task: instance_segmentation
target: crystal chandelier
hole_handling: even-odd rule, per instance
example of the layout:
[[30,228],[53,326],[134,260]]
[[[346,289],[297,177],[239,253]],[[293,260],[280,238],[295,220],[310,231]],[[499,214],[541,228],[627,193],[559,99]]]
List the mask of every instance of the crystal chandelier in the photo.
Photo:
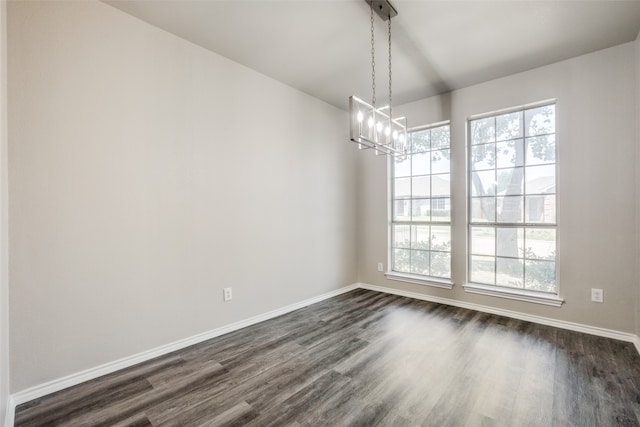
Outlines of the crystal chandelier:
[[[407,148],[406,117],[394,118],[392,114],[392,80],[391,57],[391,18],[397,15],[397,12],[388,0],[364,0],[370,5],[371,37],[372,92],[372,100],[370,104],[355,96],[349,96],[350,132],[350,140],[358,144],[360,149],[374,149],[376,155],[389,155],[395,157],[406,158]],[[383,21],[388,21],[388,46],[389,104],[380,108],[376,107],[375,53],[374,32],[374,10]]]

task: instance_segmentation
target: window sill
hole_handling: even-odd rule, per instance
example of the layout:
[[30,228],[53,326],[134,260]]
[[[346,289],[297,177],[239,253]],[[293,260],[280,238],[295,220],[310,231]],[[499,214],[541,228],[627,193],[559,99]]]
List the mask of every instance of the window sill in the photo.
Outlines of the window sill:
[[493,296],[498,297],[534,303],[559,307],[563,304],[564,300],[557,295],[545,294],[522,290],[511,289],[487,285],[469,283],[463,286],[466,292],[483,295]]
[[428,286],[441,288],[448,289],[452,289],[453,283],[449,280],[409,274],[390,271],[385,273],[385,277],[391,280],[399,281],[423,285]]

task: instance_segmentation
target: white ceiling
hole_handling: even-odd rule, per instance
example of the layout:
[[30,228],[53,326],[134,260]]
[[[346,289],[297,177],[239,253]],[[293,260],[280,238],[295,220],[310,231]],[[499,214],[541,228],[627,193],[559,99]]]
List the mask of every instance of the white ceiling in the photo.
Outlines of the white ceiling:
[[[400,14],[392,20],[393,60],[393,104],[400,104],[523,71],[579,55],[635,40],[640,30],[640,0],[536,1],[460,1],[394,0],[393,4]],[[371,78],[369,5],[363,0],[231,0],[105,0],[112,6],[345,110],[348,96],[354,94],[366,100],[371,99]],[[376,60],[378,99],[386,99],[388,90],[386,26],[376,15]]]

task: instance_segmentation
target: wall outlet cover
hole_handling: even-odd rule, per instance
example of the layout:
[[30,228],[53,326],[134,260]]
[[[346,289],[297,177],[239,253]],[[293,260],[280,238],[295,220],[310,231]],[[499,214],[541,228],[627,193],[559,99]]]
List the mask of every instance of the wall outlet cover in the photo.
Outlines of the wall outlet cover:
[[598,289],[592,288],[591,291],[591,300],[592,302],[603,303],[603,289]]

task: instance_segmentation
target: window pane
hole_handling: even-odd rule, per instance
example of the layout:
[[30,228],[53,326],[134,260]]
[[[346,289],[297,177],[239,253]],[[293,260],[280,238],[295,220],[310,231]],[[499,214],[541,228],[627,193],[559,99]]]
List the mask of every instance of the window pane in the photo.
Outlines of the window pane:
[[536,196],[526,196],[526,222],[533,223],[540,223],[555,224],[556,220],[556,195],[540,195]]
[[450,222],[450,198],[435,198],[431,200],[431,216],[433,222]]
[[[391,226],[391,254],[393,270],[401,272],[428,276],[436,273],[438,277],[450,277],[450,225],[451,217],[450,160],[449,125],[409,132],[412,150],[407,161],[396,160],[394,164],[393,199],[393,222]],[[431,250],[432,245],[438,249],[433,257]]]
[[525,111],[525,124],[526,136],[534,136],[555,133],[555,104],[531,109]]
[[450,145],[450,130],[448,125],[443,126],[431,129],[431,149],[433,150],[441,148],[448,148]]
[[524,157],[523,140],[521,139],[514,140],[496,143],[496,164],[498,168],[502,168],[523,166],[524,162]]
[[496,159],[495,144],[483,144],[472,147],[471,152],[471,168],[474,170],[482,170],[491,169],[495,168],[496,163]]
[[410,273],[411,250],[405,249],[393,249],[393,270],[396,271]]
[[409,139],[412,145],[412,152],[422,152],[430,150],[430,129],[425,130],[412,132],[409,133],[410,137]]
[[524,228],[497,228],[496,232],[497,246],[497,256],[503,257],[522,258],[524,253]]
[[416,175],[424,175],[430,173],[430,153],[421,153],[412,155],[412,169],[411,173],[415,176]]
[[435,225],[431,227],[431,251],[450,251],[451,247],[451,243],[450,226],[435,226]]
[[427,174],[427,176],[412,177],[412,185],[413,197],[430,197],[430,178]]
[[505,286],[509,287],[522,288],[524,287],[524,267],[523,260],[519,259],[503,258],[496,258],[496,284],[500,286]]
[[471,282],[495,285],[495,258],[487,256],[478,256],[475,255],[471,256],[470,277]]
[[497,195],[516,195],[523,194],[523,188],[524,168],[511,168],[509,169],[502,169],[497,171]]
[[411,273],[423,275],[429,275],[429,251],[411,250]]
[[413,207],[412,208],[412,216],[411,220],[416,221],[430,221],[430,213],[431,199],[414,199],[412,202]]
[[525,167],[526,185],[526,194],[532,194],[555,193],[555,165],[546,165],[542,166]]
[[495,229],[491,227],[472,227],[471,232],[471,253],[479,255],[495,255]]
[[431,168],[431,173],[433,174],[448,173],[450,170],[450,150],[441,150],[431,152],[431,159],[432,163]]
[[523,223],[523,196],[508,196],[506,197],[499,197],[496,199],[497,205],[497,222],[508,223]]
[[557,292],[556,279],[556,263],[553,261],[541,261],[525,260],[525,289],[556,293]]
[[471,186],[472,188],[472,196],[482,196],[495,195],[496,185],[495,175],[495,171],[491,170],[492,171],[474,172],[472,174]]
[[555,163],[556,159],[556,154],[555,135],[550,135],[546,136],[530,138],[527,138],[526,143],[527,147],[526,160],[527,165],[531,165],[551,163]]
[[450,196],[450,174],[440,174],[438,175],[432,175],[432,191],[431,195],[435,197],[440,196]]
[[417,226],[411,226],[412,232],[412,236],[411,247],[414,249],[423,249],[428,250],[430,243],[430,225],[419,225]]
[[410,249],[410,225],[395,225],[392,227],[393,233],[393,248],[405,248]]
[[517,138],[523,135],[522,127],[523,115],[521,111],[517,112],[501,115],[496,117],[496,140],[501,141]]
[[556,233],[555,229],[526,229],[526,258],[532,259],[555,260],[556,248]]
[[495,222],[495,207],[496,199],[493,197],[483,197],[481,198],[473,198],[471,201],[471,221],[474,222]]
[[393,213],[393,217],[394,221],[409,221],[411,218],[411,210],[410,212],[411,200],[394,200],[393,205],[394,206]]
[[489,118],[481,119],[471,121],[470,126],[470,134],[471,144],[473,145],[495,141],[495,121],[493,117]]
[[430,275],[443,278],[451,278],[451,254],[447,252],[430,252]]
[[394,177],[406,177],[411,175],[411,162],[409,156],[406,160],[402,160],[398,158],[394,158]]
[[397,198],[410,197],[411,193],[411,183],[410,178],[396,178],[394,181],[394,197]]
[[556,126],[556,105],[552,104],[469,121],[467,166],[469,183],[469,277],[472,282],[529,290],[557,293],[555,262],[556,258],[556,159],[557,147],[555,134]]

